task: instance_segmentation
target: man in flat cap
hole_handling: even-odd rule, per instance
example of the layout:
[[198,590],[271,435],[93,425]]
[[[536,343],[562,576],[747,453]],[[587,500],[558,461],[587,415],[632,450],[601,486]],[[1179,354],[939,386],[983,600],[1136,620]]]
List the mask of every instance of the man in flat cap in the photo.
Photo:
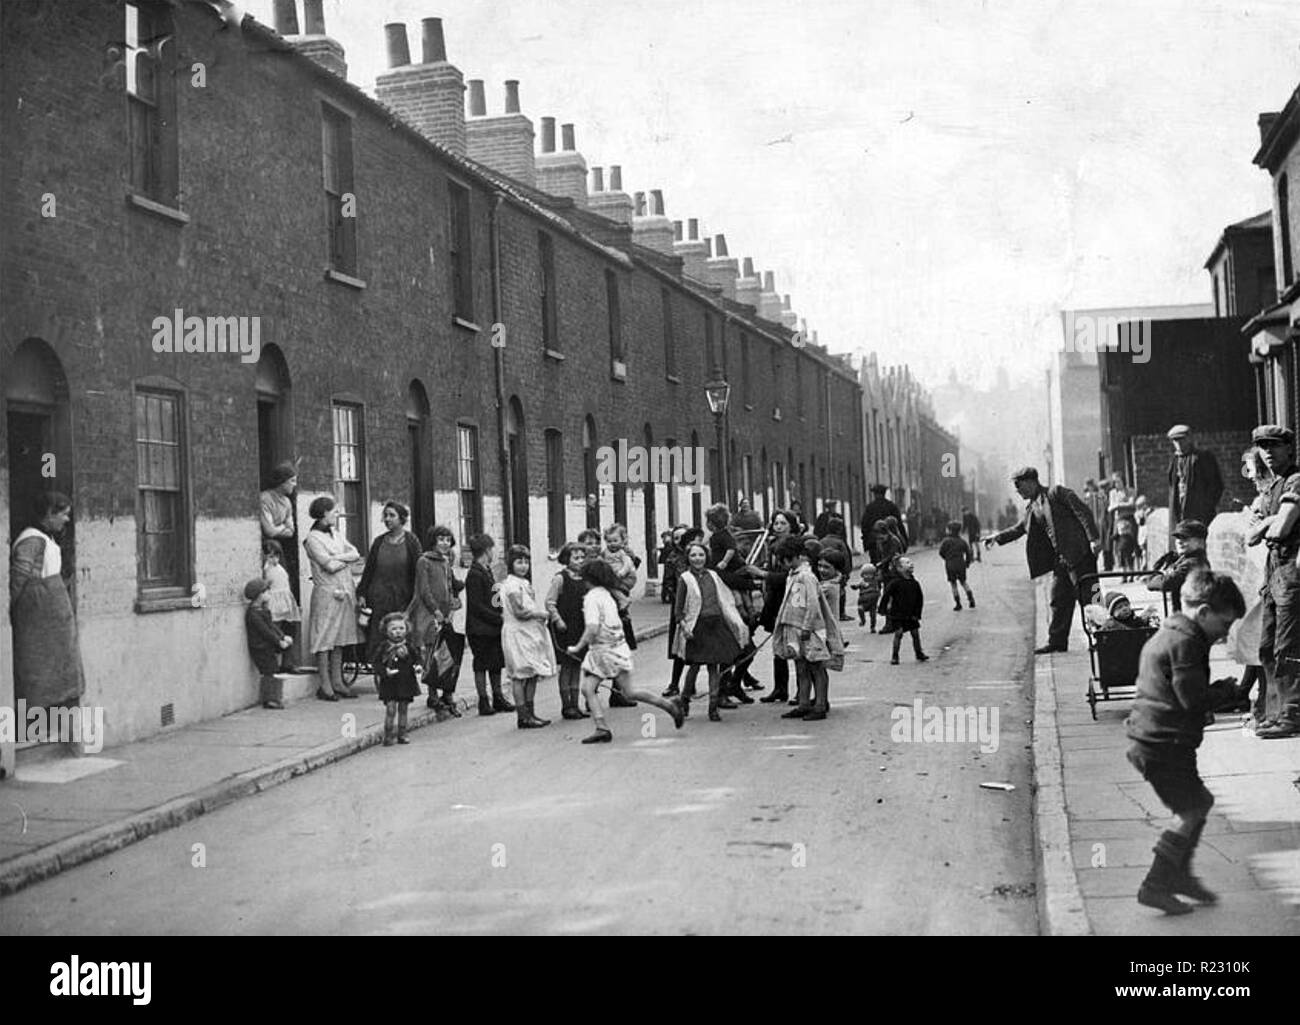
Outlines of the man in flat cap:
[[871,486],[872,501],[866,506],[860,521],[863,543],[863,550],[871,561],[877,561],[873,536],[873,528],[876,521],[892,516],[898,521],[900,533],[906,546],[911,544],[899,507],[885,497],[888,487],[878,483]]
[[1035,649],[1035,654],[1067,651],[1074,604],[1086,606],[1097,600],[1098,586],[1096,559],[1101,543],[1097,525],[1091,511],[1073,491],[1063,486],[1043,487],[1034,467],[1025,467],[1015,473],[1012,480],[1017,492],[1027,503],[1023,517],[1018,524],[985,540],[985,547],[1005,544],[1027,535],[1026,552],[1031,579],[1050,572],[1054,574],[1050,600],[1051,614],[1047,644]]
[[1267,544],[1266,583],[1262,593],[1262,614],[1259,656],[1266,678],[1265,719],[1255,726],[1258,739],[1282,739],[1300,736],[1300,570],[1295,563],[1300,552],[1300,472],[1294,459],[1294,437],[1290,429],[1277,425],[1261,425],[1252,431],[1252,441],[1261,451],[1263,459],[1275,477],[1265,496],[1263,515],[1247,530],[1247,545]]
[[1190,428],[1183,423],[1169,429],[1167,436],[1173,444],[1174,452],[1168,469],[1170,538],[1173,538],[1173,526],[1183,520],[1195,520],[1208,526],[1215,514],[1219,500],[1224,490],[1224,485],[1217,461],[1212,453],[1195,446]]

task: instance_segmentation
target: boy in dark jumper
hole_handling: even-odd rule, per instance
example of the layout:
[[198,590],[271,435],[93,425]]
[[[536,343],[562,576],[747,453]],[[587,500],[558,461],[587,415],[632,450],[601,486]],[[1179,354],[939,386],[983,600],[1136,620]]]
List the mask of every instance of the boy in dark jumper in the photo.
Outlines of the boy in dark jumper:
[[962,524],[956,521],[952,521],[947,524],[947,535],[939,546],[939,557],[943,560],[954,599],[954,611],[962,611],[958,587],[958,582],[965,591],[970,609],[975,607],[973,594],[966,580],[967,569],[973,558],[971,547],[961,536]]
[[898,665],[902,636],[905,632],[911,635],[916,660],[922,663],[929,660],[922,650],[919,635],[919,629],[924,601],[921,585],[914,579],[914,563],[906,557],[898,557],[895,561],[895,568],[898,575],[889,581],[884,590],[881,611],[895,626],[891,664]]
[[1163,832],[1154,849],[1155,859],[1137,894],[1138,903],[1174,914],[1186,914],[1194,909],[1174,896],[1180,893],[1202,903],[1215,903],[1218,897],[1191,874],[1191,861],[1214,800],[1197,772],[1196,751],[1202,740],[1205,714],[1231,696],[1232,679],[1209,683],[1209,646],[1226,636],[1233,622],[1244,614],[1245,602],[1235,583],[1226,575],[1198,568],[1190,574],[1181,589],[1182,612],[1170,615],[1141,651],[1137,693],[1126,726],[1132,745],[1126,756],[1178,819],[1177,828]]
[[253,578],[246,583],[244,595],[249,604],[246,613],[247,648],[260,675],[260,700],[264,709],[283,709],[282,684],[276,675],[280,668],[280,653],[292,645],[292,641],[270,618],[268,593],[271,583],[263,578]]

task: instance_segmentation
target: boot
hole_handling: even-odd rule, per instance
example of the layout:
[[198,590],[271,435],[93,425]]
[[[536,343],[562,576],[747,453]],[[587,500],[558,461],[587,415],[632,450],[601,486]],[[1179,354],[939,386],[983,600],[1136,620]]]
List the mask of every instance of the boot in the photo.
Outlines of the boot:
[[1172,831],[1164,831],[1153,849],[1155,857],[1151,868],[1139,889],[1137,899],[1140,904],[1161,910],[1168,914],[1180,915],[1192,912],[1194,907],[1176,899],[1174,888],[1180,881],[1182,859],[1186,852],[1187,839]]
[[397,727],[396,743],[400,745],[407,745],[410,743],[407,737],[407,714],[405,705],[401,705],[399,709]]
[[540,728],[547,724],[532,715],[531,708],[527,702],[517,702],[515,706],[517,719],[517,729],[533,729]]
[[1200,903],[1213,904],[1218,902],[1218,895],[1206,888],[1203,884],[1191,871],[1191,862],[1205,824],[1203,820],[1186,840],[1186,849],[1180,864],[1180,878],[1172,887],[1174,892],[1188,897]]
[[486,674],[483,670],[478,670],[473,673],[478,700],[477,710],[479,716],[489,716],[496,713],[488,696]]
[[534,711],[534,702],[530,700],[525,703],[526,713],[532,724],[532,728],[538,728],[550,725],[550,720],[543,719],[537,716]]
[[566,683],[561,685],[560,691],[562,703],[562,718],[566,720],[579,720],[589,717],[587,713],[582,712],[579,706],[579,687],[573,683]]
[[512,712],[516,710],[514,705],[506,697],[503,692],[499,675],[491,680],[492,698],[492,703],[493,709],[497,712]]
[[486,695],[479,696],[477,712],[479,716],[490,716],[496,714],[496,710],[491,701]]
[[394,728],[391,722],[385,722],[383,740],[383,746],[391,746],[395,743],[394,734]]
[[721,717],[716,700],[711,700],[709,704],[708,713],[708,719],[712,722],[717,722],[721,721]]
[[284,708],[283,701],[283,682],[277,676],[268,674],[261,677],[261,702],[264,709],[282,710]]

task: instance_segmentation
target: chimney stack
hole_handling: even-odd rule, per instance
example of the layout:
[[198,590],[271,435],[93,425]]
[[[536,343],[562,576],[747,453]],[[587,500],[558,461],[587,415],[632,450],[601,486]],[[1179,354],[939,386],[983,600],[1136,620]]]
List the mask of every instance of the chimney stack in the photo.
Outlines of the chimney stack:
[[469,102],[470,108],[469,113],[471,117],[481,117],[486,115],[485,85],[483,80],[470,80],[468,84],[469,88]]
[[376,97],[421,134],[459,156],[466,155],[465,88],[462,72],[448,61],[441,19],[428,17],[422,21],[422,64],[412,65],[405,23],[385,24],[389,69],[376,78]]
[[542,120],[543,131],[542,152],[536,159],[536,183],[539,188],[553,195],[571,198],[578,207],[588,206],[587,185],[587,164],[584,157],[576,151],[574,125],[570,123],[562,125],[563,151],[556,152],[556,118],[548,117]]
[[736,300],[736,290],[738,271],[737,259],[729,256],[725,236],[720,234],[715,236],[713,249],[714,255],[706,261],[706,280],[720,287],[725,297],[732,300]]
[[604,167],[596,166],[591,168],[592,176],[592,193],[599,193],[604,191]]
[[674,255],[672,222],[665,216],[662,190],[651,190],[649,210],[645,210],[645,193],[637,193],[637,207],[638,215],[633,218],[633,239],[637,244],[670,256]]
[[1265,112],[1259,114],[1257,123],[1260,135],[1261,146],[1266,142],[1277,119],[1280,115],[1278,112]]
[[793,330],[797,328],[799,318],[793,311],[791,307],[791,299],[788,294],[783,297],[781,310],[779,316],[780,323],[788,329]]
[[[686,239],[679,234],[673,248],[675,254],[683,260],[683,273],[696,280],[703,282],[709,282],[707,263],[709,255],[708,245],[699,238],[699,218],[690,218],[686,223]],[[682,222],[674,222],[675,226],[680,226]]]
[[631,225],[633,221],[633,199],[622,191],[621,165],[611,165],[610,170],[608,192],[604,188],[604,183],[600,175],[596,180],[596,187],[588,199],[588,209],[620,224]]
[[274,11],[275,30],[290,42],[297,51],[338,76],[346,79],[347,68],[342,47],[337,41],[327,35],[323,10],[323,0],[305,0],[304,7],[305,33],[299,34],[296,6],[295,0],[276,0]]
[[507,80],[504,85],[504,114],[496,116],[475,115],[466,125],[466,145],[468,155],[473,159],[503,174],[532,186],[538,185],[537,168],[534,156],[535,134],[532,121],[520,112],[519,80]]
[[757,312],[760,307],[760,298],[762,290],[762,281],[755,270],[752,257],[745,257],[743,263],[743,270],[740,278],[736,283],[736,300],[750,306]]
[[763,287],[760,294],[759,309],[760,316],[770,321],[779,322],[782,309],[781,300],[775,289],[774,272],[769,270],[764,272],[763,279]]
[[674,244],[683,242],[683,230],[684,226],[682,220],[673,220]]

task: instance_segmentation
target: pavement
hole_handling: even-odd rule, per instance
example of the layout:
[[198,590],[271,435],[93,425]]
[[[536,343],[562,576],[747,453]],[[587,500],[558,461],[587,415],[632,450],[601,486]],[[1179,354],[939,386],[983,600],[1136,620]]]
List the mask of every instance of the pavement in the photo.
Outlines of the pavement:
[[[1085,638],[1076,617],[1069,652],[1034,659],[1033,760],[1039,930],[1046,935],[1300,935],[1300,792],[1300,741],[1260,741],[1241,730],[1239,715],[1220,715],[1200,749],[1201,774],[1217,799],[1197,856],[1197,873],[1223,897],[1219,905],[1174,918],[1137,905],[1134,895],[1151,859],[1151,846],[1169,821],[1167,812],[1123,756],[1128,745],[1122,725],[1130,703],[1123,697],[1099,704],[1094,722],[1086,698],[1090,664]],[[383,710],[368,683],[357,682],[363,700],[341,704],[296,700],[280,713],[256,707],[80,759],[21,758],[15,779],[0,784],[0,897],[381,743]],[[632,603],[638,639],[646,640],[666,633],[668,606],[652,598]],[[1213,677],[1240,675],[1219,646],[1214,654]],[[411,729],[435,725],[436,718],[418,702],[412,706]],[[1037,643],[1044,643],[1047,594],[1038,588]],[[466,698],[474,693],[467,667],[457,691]]]
[[[284,711],[265,711],[258,705],[223,717],[165,731],[150,738],[81,757],[47,757],[46,751],[20,751],[15,778],[0,783],[0,897],[218,809],[382,743],[384,709],[368,676],[362,675],[353,686],[361,699],[333,704],[306,697],[287,701]],[[669,606],[652,597],[632,602],[631,615],[639,642],[666,634]],[[462,712],[476,716],[476,697],[467,653],[456,690]],[[447,726],[418,700],[410,706],[409,729]]]
[[[1300,740],[1260,740],[1242,729],[1242,714],[1219,713],[1198,751],[1199,772],[1216,800],[1193,864],[1197,874],[1222,900],[1184,916],[1170,916],[1137,904],[1135,894],[1153,859],[1152,848],[1161,831],[1172,826],[1172,816],[1124,756],[1129,746],[1124,726],[1133,692],[1112,690],[1115,699],[1098,703],[1094,722],[1086,697],[1091,666],[1085,635],[1076,613],[1068,652],[1035,657],[1034,751],[1039,868],[1039,919],[1043,935],[1299,935],[1300,927]],[[1104,588],[1128,593],[1136,608],[1150,604],[1161,610],[1160,598],[1138,583],[1119,586],[1108,578]],[[1228,659],[1222,643],[1211,650],[1211,678],[1241,677],[1242,667]],[[1038,587],[1037,645],[1045,644],[1049,579]]]

